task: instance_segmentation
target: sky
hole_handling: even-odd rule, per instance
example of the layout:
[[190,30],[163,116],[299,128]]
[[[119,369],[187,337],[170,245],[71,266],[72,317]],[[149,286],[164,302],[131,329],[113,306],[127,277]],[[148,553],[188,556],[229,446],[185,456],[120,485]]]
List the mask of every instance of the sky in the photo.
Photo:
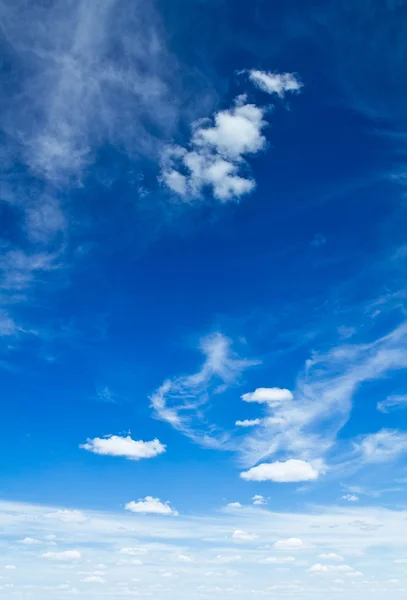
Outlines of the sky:
[[0,169],[0,372],[1,376],[0,529],[0,590],[2,599],[65,600],[73,596],[111,600],[127,597],[180,600],[322,598],[344,599],[405,598],[407,587],[407,237],[407,111],[407,2],[403,0],[343,0],[339,2],[288,0],[0,0]]

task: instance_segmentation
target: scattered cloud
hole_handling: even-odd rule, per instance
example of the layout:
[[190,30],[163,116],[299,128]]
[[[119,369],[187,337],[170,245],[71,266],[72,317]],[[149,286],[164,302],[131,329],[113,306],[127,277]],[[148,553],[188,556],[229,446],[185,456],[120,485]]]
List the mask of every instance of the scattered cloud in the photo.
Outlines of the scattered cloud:
[[86,444],[81,445],[80,447],[95,454],[122,457],[132,460],[138,460],[146,458],[153,458],[165,452],[166,448],[157,438],[151,441],[133,440],[130,436],[122,437],[114,435],[103,438],[88,439]]
[[343,500],[345,500],[351,502],[355,502],[359,501],[359,497],[355,495],[351,494],[346,494],[340,498]]
[[144,548],[139,548],[131,547],[129,548],[121,548],[118,553],[131,556],[145,555],[148,551]]
[[278,73],[266,72],[254,69],[247,72],[250,80],[256,87],[269,94],[276,94],[282,98],[287,92],[299,92],[303,86],[303,85],[294,73]]
[[263,505],[267,504],[267,500],[261,495],[254,495],[252,498],[253,504],[256,505]]
[[[245,159],[249,155],[253,155],[263,150],[267,144],[263,131],[268,124],[265,118],[268,109],[247,102],[247,95],[241,95],[236,98],[233,107],[215,113],[213,120],[204,120],[193,124],[190,142],[187,148],[179,146],[168,146],[162,154],[162,164],[161,181],[174,193],[186,200],[202,197],[204,190],[209,190],[215,198],[222,202],[237,200],[244,195],[252,192],[256,185],[254,180],[248,174],[248,167]],[[270,93],[275,93],[281,97],[287,91],[298,91],[301,87],[295,76],[287,73],[279,75],[257,71],[249,71],[249,78],[257,86]]]
[[317,563],[310,567],[309,571],[312,573],[316,573],[341,572],[346,573],[350,572],[355,573],[355,570],[351,567],[347,565],[328,565]]
[[241,508],[244,506],[239,502],[230,502],[232,503],[228,503],[227,506],[229,508]]
[[304,547],[304,543],[301,539],[297,538],[290,538],[286,539],[277,541],[274,545],[277,550],[293,549],[301,549]]
[[249,542],[257,540],[259,536],[253,533],[249,533],[242,530],[235,530],[232,535],[232,539],[235,541],[240,541]]
[[237,420],[235,423],[236,426],[243,427],[252,427],[260,424],[261,423],[261,419],[253,419],[251,420],[247,419],[245,420]]
[[407,408],[407,395],[390,395],[384,400],[377,402],[377,410],[383,413],[387,413],[394,410],[403,409]]
[[40,540],[33,538],[27,537],[21,540],[20,539],[20,543],[26,545],[36,545],[44,543]]
[[99,576],[94,575],[86,577],[82,580],[81,581],[85,583],[98,583],[102,584],[106,583],[106,580]]
[[257,561],[261,564],[285,564],[295,562],[295,558],[293,557],[287,556],[289,557],[268,557]]
[[125,509],[134,513],[154,514],[167,515],[171,515],[175,516],[179,514],[169,506],[169,502],[162,502],[159,498],[155,498],[151,496],[147,496],[143,499],[141,499],[136,502],[132,501],[126,504]]
[[320,473],[310,464],[301,460],[291,459],[284,462],[277,461],[273,463],[263,463],[248,470],[240,474],[240,477],[248,481],[263,481],[286,482],[312,481],[317,479]]
[[214,427],[203,424],[203,410],[210,397],[210,393],[217,393],[238,382],[241,375],[247,368],[258,364],[258,361],[239,358],[232,349],[232,341],[220,333],[215,333],[200,339],[199,350],[204,354],[204,361],[199,371],[191,375],[186,375],[166,380],[154,393],[151,398],[151,405],[154,410],[155,417],[169,423],[175,428],[202,445],[210,447],[220,447],[225,440],[224,436],[214,436]]
[[356,449],[361,454],[364,461],[370,463],[378,463],[390,461],[396,459],[401,455],[407,452],[407,433],[396,430],[387,429],[383,429],[375,433],[364,436],[361,441],[355,444]]
[[80,552],[76,550],[66,550],[68,551],[54,552],[47,552],[42,554],[41,557],[49,560],[62,561],[69,561],[80,560],[81,556]]

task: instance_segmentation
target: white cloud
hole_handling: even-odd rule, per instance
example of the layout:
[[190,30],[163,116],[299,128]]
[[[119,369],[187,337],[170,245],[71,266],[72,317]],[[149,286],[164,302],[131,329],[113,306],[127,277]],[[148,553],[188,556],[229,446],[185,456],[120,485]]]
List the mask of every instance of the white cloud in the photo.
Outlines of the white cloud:
[[203,413],[205,405],[209,400],[211,392],[217,393],[238,382],[240,376],[248,368],[258,364],[258,361],[243,359],[237,356],[233,350],[231,340],[220,333],[215,333],[204,337],[200,340],[199,349],[204,354],[204,361],[200,369],[194,374],[181,376],[166,380],[154,393],[151,397],[151,404],[154,411],[155,417],[167,422],[190,438],[204,446],[211,447],[220,447],[225,441],[224,434],[216,435],[216,428],[204,422]]
[[268,557],[264,559],[257,561],[261,564],[284,564],[291,563],[295,561],[294,557],[287,556],[289,557]]
[[275,73],[262,71],[253,69],[253,70],[248,71],[249,79],[259,88],[263,91],[269,94],[276,94],[283,97],[286,92],[299,92],[303,85],[293,73]]
[[37,545],[43,543],[39,540],[34,538],[27,537],[21,540],[20,539],[20,543],[26,545]]
[[359,501],[359,497],[355,495],[351,494],[346,494],[340,498],[343,500],[345,500],[351,502],[355,502]]
[[376,463],[385,462],[396,459],[402,454],[407,453],[407,433],[396,430],[387,429],[383,429],[375,433],[364,436],[361,441],[355,444],[357,451],[361,453],[363,460],[369,463]]
[[188,563],[194,562],[194,559],[191,557],[187,555],[182,554],[178,554],[177,556],[177,560],[181,562]]
[[76,550],[66,550],[68,551],[54,552],[47,552],[42,554],[41,557],[49,560],[62,561],[80,560],[81,556],[80,552]]
[[347,572],[351,572],[354,574],[355,572],[353,568],[347,565],[325,565],[318,563],[310,567],[309,571],[312,573],[319,573],[338,572],[342,572],[346,574]]
[[125,509],[135,513],[155,514],[168,515],[172,515],[176,516],[178,513],[169,506],[169,502],[162,502],[159,498],[155,498],[151,496],[147,496],[143,499],[141,499],[136,502],[132,501],[126,504]]
[[145,458],[152,458],[158,456],[166,451],[166,447],[157,439],[150,441],[134,440],[129,436],[123,437],[112,435],[105,438],[100,438],[88,439],[86,444],[81,445],[80,447],[96,454],[120,457],[124,457],[130,460],[139,460]]
[[144,555],[148,552],[145,548],[130,547],[128,548],[121,548],[119,551],[120,554],[129,555],[131,556]]
[[261,495],[254,495],[252,498],[253,504],[256,505],[263,505],[267,504],[267,500]]
[[273,387],[275,388],[257,388],[254,392],[250,393],[246,393],[241,396],[242,400],[246,402],[251,402],[256,403],[267,404],[271,406],[276,406],[283,402],[288,402],[293,399],[293,395],[291,391],[287,389]]
[[240,561],[243,558],[239,555],[217,555],[215,559],[215,562],[220,563],[224,563],[226,564]]
[[[244,465],[250,466],[275,455],[295,456],[316,466],[314,460],[319,460],[331,450],[337,439],[338,434],[349,418],[354,394],[363,383],[377,380],[386,376],[393,371],[407,368],[407,323],[403,323],[385,335],[368,343],[342,343],[323,353],[314,352],[297,379],[293,394],[295,400],[271,407],[264,403],[266,414],[260,426],[252,429],[240,445],[241,458]],[[400,435],[393,438],[398,448],[397,453],[404,445],[404,440]],[[354,467],[359,467],[362,463],[357,456],[353,462]],[[343,457],[336,455],[336,463]],[[374,439],[367,440],[368,444],[374,443]]]
[[235,541],[252,541],[256,540],[260,537],[259,536],[253,533],[249,533],[242,530],[235,530],[232,535],[232,539]]
[[285,539],[277,541],[274,545],[276,549],[280,550],[293,549],[300,549],[304,547],[304,543],[301,539],[297,538],[287,538],[289,539]]
[[286,482],[312,481],[317,479],[320,473],[310,464],[302,460],[290,459],[284,462],[277,461],[273,463],[263,463],[246,471],[241,473],[240,477],[248,481],[263,481]]
[[227,506],[229,508],[241,508],[244,506],[239,502],[230,502],[232,503],[228,503]]
[[335,553],[324,553],[319,555],[319,558],[326,560],[342,561],[344,560],[343,557]]
[[89,576],[83,579],[82,582],[87,583],[99,583],[103,584],[106,583],[106,580],[99,576],[93,575],[94,576]]
[[9,570],[15,570],[18,568],[14,565],[6,565],[5,564],[4,569]]
[[251,420],[247,419],[245,420],[237,420],[235,423],[236,426],[243,427],[251,427],[259,425],[261,423],[261,419],[253,419]]
[[[173,192],[186,199],[200,197],[207,188],[214,197],[222,202],[238,199],[242,196],[251,192],[255,187],[255,181],[247,175],[246,156],[258,153],[266,147],[266,140],[262,132],[268,124],[265,118],[267,109],[248,103],[245,95],[237,96],[233,107],[215,113],[212,120],[202,120],[193,124],[193,131],[188,148],[177,146],[168,146],[162,154],[162,164],[161,181]],[[263,84],[267,80],[270,89],[273,77],[275,91],[281,96],[284,91],[298,91],[300,85],[294,86],[294,76],[289,74],[275,75],[251,71],[249,77],[256,85],[260,85],[260,78]],[[280,77],[280,84],[276,83]]]
[[403,409],[407,408],[407,395],[389,395],[385,400],[377,402],[377,410],[384,413],[390,412],[390,411],[399,409]]
[[52,513],[47,514],[45,518],[53,519],[64,522],[75,523],[81,523],[86,521],[86,517],[83,512],[78,510],[74,510],[62,509]]

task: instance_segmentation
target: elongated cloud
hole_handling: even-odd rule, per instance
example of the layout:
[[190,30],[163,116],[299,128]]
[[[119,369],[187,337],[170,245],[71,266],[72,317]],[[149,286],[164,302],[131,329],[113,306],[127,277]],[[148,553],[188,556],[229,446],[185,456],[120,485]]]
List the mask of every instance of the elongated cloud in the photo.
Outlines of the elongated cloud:
[[254,69],[247,72],[251,82],[261,90],[269,94],[276,94],[282,98],[286,92],[299,92],[303,85],[296,75],[292,73],[278,73],[266,72]]
[[319,475],[318,471],[305,461],[299,460],[291,459],[284,462],[277,461],[273,463],[263,463],[246,471],[241,473],[241,478],[250,481],[259,481],[290,482],[311,481],[317,479]]
[[122,457],[132,460],[137,460],[155,457],[165,452],[166,448],[157,438],[151,441],[133,440],[130,436],[124,437],[112,435],[106,438],[100,438],[88,439],[87,443],[80,446],[82,448],[95,454]]
[[66,550],[68,551],[56,552],[48,552],[41,554],[42,558],[50,560],[59,561],[71,561],[80,560],[81,556],[80,552],[76,550]]
[[254,392],[250,393],[246,393],[242,395],[242,400],[246,402],[250,402],[263,404],[267,404],[271,406],[280,404],[282,402],[290,401],[293,399],[293,395],[291,391],[287,389],[273,387],[275,388],[257,388]]

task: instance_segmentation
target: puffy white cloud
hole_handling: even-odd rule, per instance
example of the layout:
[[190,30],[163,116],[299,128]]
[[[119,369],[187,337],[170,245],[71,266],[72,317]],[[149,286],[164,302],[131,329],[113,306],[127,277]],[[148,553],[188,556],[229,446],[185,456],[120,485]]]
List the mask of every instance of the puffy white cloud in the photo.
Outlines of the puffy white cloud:
[[5,564],[4,569],[9,570],[15,570],[18,568],[14,565],[8,564],[10,565],[6,565]]
[[227,506],[229,508],[241,508],[244,506],[239,502],[230,502],[232,503],[228,503]]
[[120,457],[124,457],[130,460],[139,460],[145,458],[153,458],[165,452],[166,448],[157,438],[151,441],[133,440],[130,436],[124,437],[112,435],[105,438],[100,438],[88,439],[86,444],[81,445],[80,447],[96,454]]
[[355,502],[359,501],[359,497],[355,495],[351,494],[346,494],[340,498],[343,500],[345,500],[351,502]]
[[262,403],[272,405],[270,406],[281,404],[279,403],[290,401],[293,399],[293,395],[291,391],[287,389],[274,387],[272,388],[259,388],[254,391],[250,393],[246,393],[241,396],[242,400],[246,402]]
[[319,555],[319,558],[326,560],[342,561],[344,560],[343,557],[335,553],[324,553]]
[[377,402],[377,410],[384,413],[390,412],[390,411],[399,409],[403,409],[407,408],[407,395],[390,395],[385,400]]
[[86,577],[82,580],[81,581],[85,583],[98,583],[102,584],[106,583],[106,580],[99,576],[94,575]]
[[169,505],[169,502],[162,502],[159,498],[155,498],[151,496],[147,496],[143,499],[139,499],[137,502],[133,501],[130,502],[125,505],[126,510],[136,513],[155,514],[168,515],[178,515],[177,511],[173,510]]
[[49,560],[62,561],[80,560],[81,556],[80,552],[76,550],[66,550],[68,551],[54,552],[47,552],[42,554],[41,557]]
[[247,419],[245,420],[237,420],[235,423],[236,426],[243,427],[251,427],[259,425],[262,421],[261,419]]
[[253,533],[249,533],[242,530],[235,530],[232,535],[232,539],[235,541],[252,541],[257,540],[259,536]]
[[356,449],[361,453],[363,460],[369,463],[375,463],[386,462],[397,458],[402,454],[407,453],[407,433],[396,430],[387,429],[383,429],[375,433],[364,436],[360,442],[355,444]]
[[293,73],[275,73],[262,71],[253,69],[253,70],[248,71],[249,79],[259,88],[263,91],[269,94],[276,94],[283,97],[286,92],[299,92],[303,85],[300,81]]
[[267,504],[267,500],[261,495],[254,495],[252,498],[253,504],[256,505],[263,505]]
[[[222,202],[238,199],[242,196],[251,192],[255,186],[255,181],[247,175],[246,156],[256,154],[265,148],[266,142],[263,131],[267,125],[265,118],[268,109],[247,103],[246,95],[237,96],[233,107],[215,113],[213,120],[203,120],[193,124],[193,131],[188,148],[177,146],[168,146],[162,155],[162,170],[160,180],[172,191],[183,198],[200,197],[205,189],[209,189],[215,197]],[[271,86],[280,97],[286,91],[298,91],[301,87],[295,76],[287,73],[282,75],[250,71],[248,76],[254,84],[271,93]]]
[[285,539],[277,541],[274,545],[275,548],[279,550],[294,549],[300,549],[304,547],[304,543],[301,539],[297,538],[287,538],[289,539]]
[[21,540],[20,539],[20,543],[26,545],[37,545],[42,543],[42,541],[34,538],[27,537]]
[[240,474],[240,477],[248,481],[262,481],[289,482],[312,481],[317,479],[319,475],[319,471],[315,469],[312,465],[302,460],[290,459],[284,462],[277,461],[272,463],[263,463],[248,470]]

